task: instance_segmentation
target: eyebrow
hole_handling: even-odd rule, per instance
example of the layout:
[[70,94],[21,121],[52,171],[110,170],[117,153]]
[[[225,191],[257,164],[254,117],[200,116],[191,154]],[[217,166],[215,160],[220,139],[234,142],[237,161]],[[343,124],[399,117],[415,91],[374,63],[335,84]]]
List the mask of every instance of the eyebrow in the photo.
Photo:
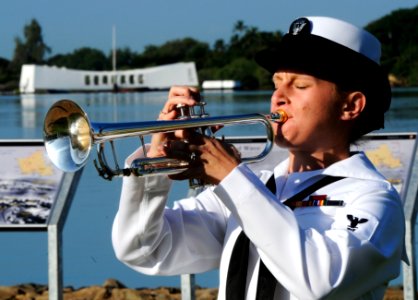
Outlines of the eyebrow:
[[[289,80],[292,81],[296,80],[297,79],[308,79],[306,80],[314,79],[312,80],[318,79],[314,76],[306,74],[292,73],[290,76]],[[272,81],[277,80],[283,80],[283,76],[282,76],[278,73],[274,73],[272,77]]]
[[278,80],[282,80],[283,79],[281,75],[278,75],[278,73],[274,73],[272,77],[272,81]]

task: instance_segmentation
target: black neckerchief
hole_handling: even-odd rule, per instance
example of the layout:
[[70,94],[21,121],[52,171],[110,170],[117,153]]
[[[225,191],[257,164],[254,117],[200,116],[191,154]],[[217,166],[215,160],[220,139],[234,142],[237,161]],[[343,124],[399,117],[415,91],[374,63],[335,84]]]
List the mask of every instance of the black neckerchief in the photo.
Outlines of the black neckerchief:
[[[227,275],[226,288],[226,300],[241,300],[245,299],[246,283],[248,263],[250,241],[243,231],[242,231],[237,239],[232,252]],[[275,287],[277,282],[276,278],[271,273],[260,259],[259,275],[258,279],[256,300],[268,300],[273,299]],[[282,203],[290,207],[292,202],[302,200],[317,190],[333,182],[343,179],[344,177],[325,176],[316,182],[296,194]],[[266,186],[275,196],[276,192],[276,185],[274,175],[272,175],[266,183]]]

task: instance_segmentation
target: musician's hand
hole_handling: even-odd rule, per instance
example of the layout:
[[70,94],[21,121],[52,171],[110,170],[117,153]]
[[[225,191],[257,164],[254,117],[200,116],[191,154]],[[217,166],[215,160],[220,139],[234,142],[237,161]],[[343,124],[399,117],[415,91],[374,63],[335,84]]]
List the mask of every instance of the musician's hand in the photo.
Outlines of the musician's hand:
[[181,180],[191,178],[196,178],[201,179],[206,183],[213,184],[217,184],[231,172],[241,161],[240,153],[233,145],[225,143],[220,140],[197,134],[188,137],[189,141],[188,143],[177,141],[178,142],[173,141],[167,145],[166,152],[168,156],[190,161],[190,168],[184,172],[174,175],[170,175],[170,178],[177,180]]
[[[165,120],[175,120],[178,116],[178,110],[176,109],[179,104],[190,106],[194,105],[200,101],[200,93],[196,88],[183,86],[175,86],[170,89],[168,96],[168,99],[164,105],[159,115],[158,120],[164,121]],[[184,136],[184,130],[179,130],[174,133],[159,133],[153,134],[151,142],[151,146],[148,151],[147,155],[150,157],[156,157],[165,155],[163,146],[168,140],[173,139],[182,139]]]

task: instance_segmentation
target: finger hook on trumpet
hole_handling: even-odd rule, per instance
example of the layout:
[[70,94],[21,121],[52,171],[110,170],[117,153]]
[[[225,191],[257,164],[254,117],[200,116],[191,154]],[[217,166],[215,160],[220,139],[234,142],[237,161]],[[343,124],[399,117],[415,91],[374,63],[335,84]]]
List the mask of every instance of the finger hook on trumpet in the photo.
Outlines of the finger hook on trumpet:
[[[264,124],[267,138],[264,149],[260,154],[250,157],[242,157],[243,162],[255,162],[264,159],[273,147],[273,131],[270,122],[285,122],[288,116],[282,111],[268,115],[254,114],[214,117],[208,117],[205,111],[202,116],[166,121],[155,121],[120,123],[91,123],[86,114],[80,106],[71,100],[60,100],[53,105],[47,113],[44,123],[44,141],[48,156],[55,165],[63,171],[74,172],[81,168],[86,164],[93,145],[97,145],[97,159],[94,164],[100,176],[109,180],[116,176],[128,176],[132,174],[138,176],[145,176],[155,174],[174,174],[179,173],[187,169],[189,162],[166,157],[151,158],[147,157],[135,159],[128,168],[119,168],[113,143],[117,139],[132,137],[139,137],[144,147],[143,136],[156,133],[167,133],[182,129],[197,129],[236,124]],[[104,152],[104,142],[110,142],[115,165],[113,169],[109,167]]]

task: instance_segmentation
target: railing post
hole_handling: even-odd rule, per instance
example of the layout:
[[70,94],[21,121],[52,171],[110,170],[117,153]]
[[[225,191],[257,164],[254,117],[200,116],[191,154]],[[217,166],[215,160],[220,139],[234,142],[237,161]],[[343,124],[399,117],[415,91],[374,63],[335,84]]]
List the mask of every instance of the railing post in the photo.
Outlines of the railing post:
[[416,261],[415,248],[415,228],[417,212],[418,190],[418,151],[415,150],[409,184],[405,199],[404,208],[406,223],[406,231],[405,240],[406,250],[410,265],[403,264],[403,291],[405,300],[412,300],[416,299],[417,293]]
[[181,276],[181,299],[184,300],[194,300],[196,299],[195,290],[195,275],[193,274],[184,274],[182,275]]
[[63,300],[63,295],[62,291],[63,289],[62,263],[62,236],[60,228],[56,225],[48,226],[48,280],[49,300]]

